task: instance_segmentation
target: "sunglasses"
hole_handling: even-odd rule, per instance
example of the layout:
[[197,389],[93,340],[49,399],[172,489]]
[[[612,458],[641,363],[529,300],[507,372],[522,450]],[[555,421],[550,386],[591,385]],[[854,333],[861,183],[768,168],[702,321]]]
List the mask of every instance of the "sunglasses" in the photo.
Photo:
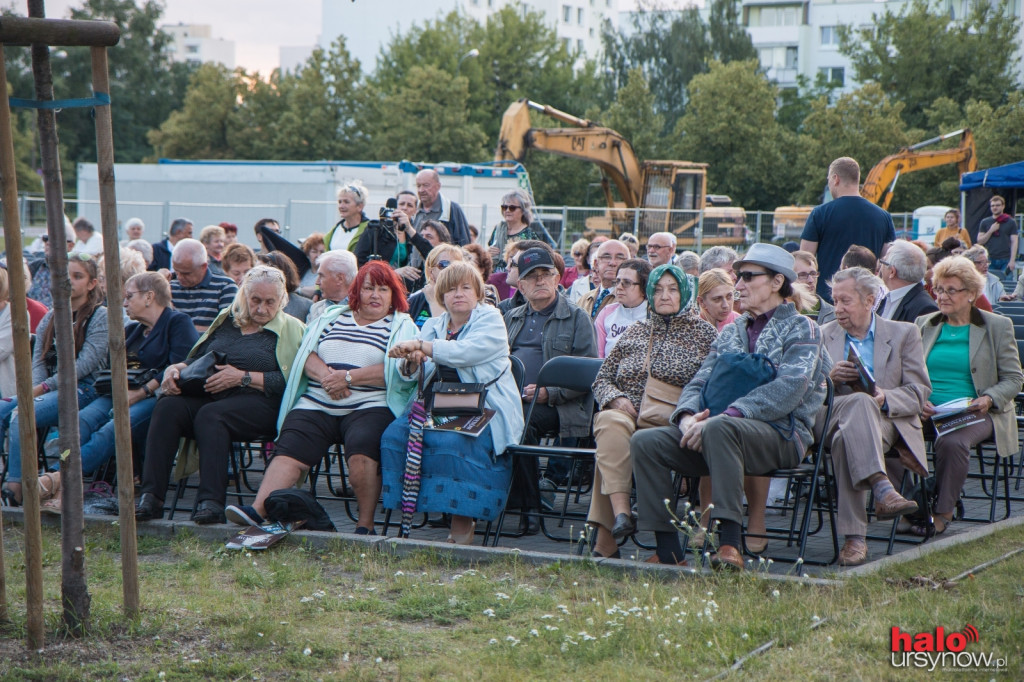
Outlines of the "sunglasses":
[[512,211],[523,208],[517,205],[501,205],[500,208],[502,212]]
[[74,252],[69,254],[68,253],[69,260],[77,260],[85,262],[93,261],[93,257],[91,254],[83,252]]
[[768,276],[772,273],[764,272],[755,272],[745,271],[743,272],[738,272],[737,277],[747,283],[751,282],[755,277],[762,276]]
[[451,266],[451,261],[447,260],[440,260],[437,265],[438,269],[442,270],[446,269],[450,264]]

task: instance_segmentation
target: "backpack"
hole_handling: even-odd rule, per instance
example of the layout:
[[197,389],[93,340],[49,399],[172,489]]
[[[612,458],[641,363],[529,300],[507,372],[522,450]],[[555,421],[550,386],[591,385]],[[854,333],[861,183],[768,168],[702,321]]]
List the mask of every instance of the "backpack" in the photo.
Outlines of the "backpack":
[[272,492],[264,502],[268,520],[283,523],[289,523],[302,520],[306,522],[303,527],[307,530],[330,531],[337,532],[336,528],[325,510],[307,490],[293,489],[283,489]]
[[711,417],[722,414],[733,402],[745,396],[752,390],[775,379],[777,371],[775,365],[766,355],[759,353],[723,353],[717,357],[710,375],[701,390],[700,397],[700,410],[708,409]]

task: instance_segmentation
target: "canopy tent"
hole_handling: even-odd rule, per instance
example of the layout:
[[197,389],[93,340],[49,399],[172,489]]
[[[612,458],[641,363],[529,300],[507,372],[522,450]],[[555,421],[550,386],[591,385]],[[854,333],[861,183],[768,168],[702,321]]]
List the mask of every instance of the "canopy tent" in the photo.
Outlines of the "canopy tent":
[[1017,162],[1008,165],[966,173],[961,177],[962,207],[963,214],[962,223],[971,235],[972,240],[976,241],[978,227],[981,220],[992,215],[988,205],[990,198],[997,193],[1006,199],[1006,211],[1012,215],[1019,198],[1024,198],[1024,162]]

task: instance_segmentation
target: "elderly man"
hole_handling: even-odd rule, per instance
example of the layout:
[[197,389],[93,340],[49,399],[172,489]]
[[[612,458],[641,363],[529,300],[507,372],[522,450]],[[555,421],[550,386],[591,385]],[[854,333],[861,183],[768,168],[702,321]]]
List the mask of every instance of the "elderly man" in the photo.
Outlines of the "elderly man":
[[73,224],[73,228],[77,239],[74,247],[71,253],[84,253],[94,256],[100,256],[103,252],[103,242],[102,235],[96,231],[92,223],[84,217],[78,217]]
[[196,329],[201,333],[206,330],[222,309],[231,306],[238,289],[234,282],[226,276],[213,274],[209,271],[207,251],[200,241],[189,238],[180,240],[173,249],[171,263],[175,275],[171,282],[172,301],[175,309],[190,316]]
[[608,240],[599,246],[592,263],[592,277],[599,281],[600,286],[585,293],[577,300],[577,306],[588,314],[591,320],[595,319],[600,311],[615,300],[613,291],[618,267],[630,257],[629,249],[625,244],[617,240]]
[[733,272],[733,263],[738,260],[739,256],[734,249],[724,246],[712,246],[703,253],[700,258],[700,274],[715,268],[723,269],[729,272]]
[[884,258],[878,260],[878,273],[889,293],[882,300],[877,311],[880,317],[895,321],[912,323],[921,315],[938,311],[937,305],[925,288],[923,282],[927,268],[927,260],[923,251],[912,243],[904,241],[892,243]]
[[128,220],[125,224],[125,239],[120,241],[120,247],[126,247],[130,241],[141,240],[143,236],[145,228],[144,222],[140,218],[134,217]]
[[329,306],[347,302],[350,289],[358,270],[358,264],[355,256],[352,252],[345,250],[333,250],[322,253],[317,262],[316,285],[320,291],[322,298],[311,306],[306,320],[306,324],[312,324]]
[[652,268],[661,265],[671,263],[674,256],[677,242],[677,236],[670,232],[658,232],[651,235],[648,239],[646,247],[647,260],[651,263]]
[[687,250],[678,254],[674,260],[674,264],[681,268],[686,274],[695,277],[699,277],[700,273],[700,257],[697,253]]
[[975,267],[985,280],[985,286],[983,291],[989,302],[993,302],[998,301],[1005,297],[1005,290],[998,276],[990,272],[990,261],[988,252],[984,246],[976,245],[964,251],[962,255],[972,261]]
[[[871,314],[881,281],[866,269],[857,267],[837,272],[831,284],[836,320],[822,327],[825,348],[835,361],[830,374],[836,388],[832,417],[826,439],[832,457],[838,495],[838,532],[846,537],[839,558],[840,565],[850,566],[862,564],[867,559],[866,527],[866,491],[871,490],[875,499],[874,513],[879,521],[915,512],[919,505],[899,495],[885,473],[884,453],[896,448],[902,463],[922,475],[927,476],[927,464],[920,415],[931,392],[931,385],[925,364],[921,335],[913,324],[888,320]],[[874,394],[865,392],[863,380],[856,364],[848,360],[853,348],[859,352],[860,360],[875,379]],[[816,432],[820,437],[825,408],[819,414]]]
[[455,244],[464,245],[470,243],[472,239],[464,212],[458,204],[446,198],[441,192],[441,183],[439,174],[434,169],[425,169],[416,174],[416,189],[420,204],[418,209],[413,219],[413,226],[418,232],[427,220],[437,220],[446,226]]
[[186,218],[177,218],[170,225],[166,239],[153,243],[153,258],[148,268],[149,271],[170,270],[172,250],[180,240],[192,238],[193,222]]

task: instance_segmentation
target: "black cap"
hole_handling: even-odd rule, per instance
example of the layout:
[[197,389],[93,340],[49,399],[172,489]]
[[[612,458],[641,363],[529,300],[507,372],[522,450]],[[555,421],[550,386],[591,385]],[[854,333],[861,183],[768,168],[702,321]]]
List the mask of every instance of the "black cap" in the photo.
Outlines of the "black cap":
[[534,269],[541,267],[557,269],[550,253],[546,249],[538,248],[531,248],[520,255],[518,262],[519,277],[522,278]]

